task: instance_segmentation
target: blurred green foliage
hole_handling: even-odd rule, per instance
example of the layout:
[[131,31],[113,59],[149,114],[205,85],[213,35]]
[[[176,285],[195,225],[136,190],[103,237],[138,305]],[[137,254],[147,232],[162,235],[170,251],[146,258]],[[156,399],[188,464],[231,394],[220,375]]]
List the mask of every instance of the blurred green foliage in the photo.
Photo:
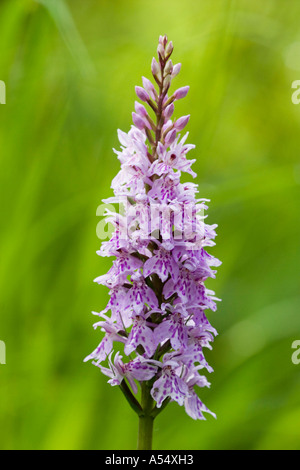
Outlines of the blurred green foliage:
[[177,404],[170,404],[155,422],[154,449],[300,449],[300,367],[291,362],[291,343],[300,337],[299,294],[300,237],[299,200],[300,173],[299,144],[300,107],[291,103],[291,82],[300,78],[299,0],[263,0],[140,1],[104,0],[0,0],[0,79],[6,82],[8,104],[0,106],[0,196],[1,200],[0,339],[6,342],[7,365],[0,365],[0,449],[136,449],[137,419],[118,389],[110,387],[98,369],[82,359],[97,346],[101,333],[91,328],[95,319],[90,312],[104,308],[108,299],[108,290],[92,283],[93,279],[107,270],[111,260],[99,258],[95,253],[100,244],[95,232],[97,222],[96,209],[102,198],[111,196],[110,181],[120,168],[112,147],[118,148],[116,128],[128,131],[135,98],[134,85],[141,85],[141,75],[150,76],[150,65],[160,34],[167,34],[174,44],[174,60],[183,63],[177,86],[191,85],[189,96],[177,104],[176,116],[191,113],[189,142],[197,144],[193,153],[201,197],[211,198],[208,222],[219,224],[217,244],[211,251],[223,261],[216,279],[209,284],[223,300],[217,312],[208,317],[220,333],[207,357],[216,371],[209,377],[212,387],[201,394],[203,400],[218,416],[217,421],[209,416],[206,422],[193,422]]

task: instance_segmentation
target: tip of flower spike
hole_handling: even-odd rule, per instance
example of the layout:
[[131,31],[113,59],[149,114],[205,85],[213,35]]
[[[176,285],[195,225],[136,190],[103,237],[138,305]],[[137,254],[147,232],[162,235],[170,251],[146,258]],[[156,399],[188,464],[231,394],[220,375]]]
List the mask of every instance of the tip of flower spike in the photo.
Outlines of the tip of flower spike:
[[165,34],[165,36],[160,36],[159,38],[159,42],[158,46],[157,51],[159,57],[159,61],[166,61],[171,55],[174,49],[172,41],[171,40],[168,45],[168,39],[168,38]]
[[165,48],[167,44],[168,40],[168,39],[167,35],[160,35],[159,38],[159,44],[160,44]]

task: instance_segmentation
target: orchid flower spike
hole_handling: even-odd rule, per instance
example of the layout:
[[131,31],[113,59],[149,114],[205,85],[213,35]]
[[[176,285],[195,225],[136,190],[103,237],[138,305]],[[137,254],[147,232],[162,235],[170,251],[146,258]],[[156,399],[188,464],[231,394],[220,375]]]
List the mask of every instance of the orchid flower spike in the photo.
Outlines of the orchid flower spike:
[[[199,389],[210,385],[202,371],[213,372],[206,359],[204,350],[210,347],[217,333],[208,320],[206,312],[216,310],[218,298],[206,286],[206,279],[215,277],[220,261],[207,252],[206,248],[214,245],[216,225],[207,225],[203,213],[207,208],[207,199],[195,199],[199,187],[194,183],[181,181],[181,174],[185,173],[195,178],[197,174],[190,168],[196,160],[188,160],[187,155],[194,145],[186,143],[188,132],[183,137],[179,134],[189,123],[190,115],[173,118],[176,101],[185,97],[190,89],[187,85],[170,92],[174,79],[179,73],[181,65],[172,63],[173,45],[166,36],[160,36],[157,51],[159,57],[152,59],[151,70],[154,82],[143,76],[142,85],[135,88],[138,99],[144,103],[135,102],[135,110],[132,114],[133,124],[128,132],[118,131],[121,148],[115,151],[120,162],[120,170],[111,183],[115,196],[104,201],[114,203],[120,201],[124,209],[122,215],[107,211],[106,218],[114,225],[114,231],[110,239],[103,242],[98,255],[115,257],[107,274],[98,277],[95,281],[109,288],[110,299],[105,309],[97,315],[103,318],[97,325],[101,336],[99,345],[85,360],[91,359],[104,375],[108,376],[110,385],[119,386],[140,419],[138,449],[150,449],[153,420],[169,402],[177,402],[193,420],[203,420],[206,413],[214,414],[203,404],[198,395]],[[137,392],[141,389],[140,402]],[[125,352],[120,355],[120,347]]]

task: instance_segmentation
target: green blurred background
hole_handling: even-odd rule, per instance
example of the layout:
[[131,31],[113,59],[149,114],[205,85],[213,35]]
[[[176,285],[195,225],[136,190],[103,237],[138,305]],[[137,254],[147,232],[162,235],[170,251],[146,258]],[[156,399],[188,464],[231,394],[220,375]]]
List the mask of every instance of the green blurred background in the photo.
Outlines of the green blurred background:
[[102,198],[111,196],[110,181],[120,168],[112,147],[118,148],[117,127],[128,132],[135,98],[134,85],[141,85],[141,75],[150,76],[150,65],[160,34],[167,34],[174,44],[174,62],[182,62],[182,69],[175,86],[191,85],[188,97],[178,103],[176,116],[191,113],[189,142],[197,145],[193,155],[201,197],[211,198],[208,222],[219,224],[217,244],[210,252],[224,261],[215,280],[209,284],[223,300],[217,312],[208,316],[219,332],[213,349],[205,355],[216,371],[210,377],[211,389],[202,391],[201,398],[218,416],[217,421],[209,416],[206,422],[195,422],[176,404],[170,404],[155,422],[154,449],[300,449],[300,366],[291,362],[291,343],[300,337],[299,294],[300,235],[299,204],[300,173],[299,150],[300,107],[291,103],[291,82],[300,78],[300,4],[298,0],[203,0],[199,1],[117,0],[1,0],[0,5],[0,77],[7,85],[7,105],[0,105],[0,192],[1,196],[0,337],[6,343],[7,365],[0,365],[0,449],[136,449],[137,418],[118,389],[109,386],[99,370],[82,359],[98,345],[102,333],[91,328],[95,319],[90,312],[102,310],[108,301],[108,290],[93,283],[95,277],[105,272],[112,262],[95,255],[101,241],[96,236],[96,209]]

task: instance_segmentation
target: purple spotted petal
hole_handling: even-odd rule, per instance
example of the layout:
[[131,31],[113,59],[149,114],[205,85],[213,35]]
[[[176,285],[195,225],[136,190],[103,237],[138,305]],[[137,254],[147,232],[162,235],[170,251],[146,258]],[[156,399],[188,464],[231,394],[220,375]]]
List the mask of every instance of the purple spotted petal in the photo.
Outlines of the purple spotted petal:
[[186,383],[179,377],[175,373],[170,366],[166,366],[163,370],[160,378],[156,381],[155,381],[151,390],[151,394],[157,404],[158,409],[162,404],[164,400],[168,397],[175,401],[181,406],[184,404],[184,400],[189,394],[189,389]]
[[150,357],[153,355],[156,349],[156,343],[153,331],[148,327],[144,318],[140,316],[136,316],[133,322],[133,325],[125,346],[124,350],[125,354],[129,355],[136,349],[138,345],[141,345],[144,349],[147,356]]
[[203,412],[205,412],[211,414],[216,419],[216,415],[207,408],[202,402],[195,392],[196,391],[192,391],[190,395],[191,396],[186,397],[184,402],[185,410],[188,415],[195,420],[199,419],[200,420],[204,420],[206,419],[203,414]]

